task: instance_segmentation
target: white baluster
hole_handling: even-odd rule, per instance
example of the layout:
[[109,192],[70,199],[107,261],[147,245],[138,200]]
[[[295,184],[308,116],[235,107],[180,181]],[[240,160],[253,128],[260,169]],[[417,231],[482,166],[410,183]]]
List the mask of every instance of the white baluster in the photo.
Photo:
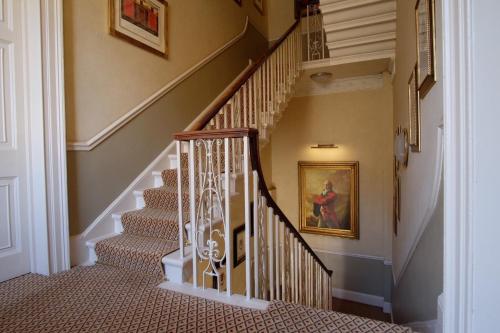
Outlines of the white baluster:
[[294,240],[293,234],[290,234],[290,254],[290,258],[291,282],[291,296],[290,298],[292,302],[295,301],[295,285],[294,281],[295,281],[296,270],[295,261]]
[[197,248],[196,235],[196,218],[195,195],[195,173],[194,166],[195,168],[194,159],[194,140],[190,140],[189,143],[188,164],[189,180],[189,187],[190,209],[191,238],[192,250],[192,266],[193,276],[193,287],[196,288],[198,287],[197,274],[197,253],[196,246]]
[[286,274],[286,268],[285,264],[286,260],[285,245],[285,241],[286,237],[285,232],[285,223],[283,222],[280,227],[280,237],[282,241],[281,243],[280,250],[280,255],[282,259],[281,262],[281,273],[282,295],[282,299],[286,301],[287,294],[286,287],[286,280],[285,282]]
[[280,258],[281,254],[280,245],[281,240],[280,233],[280,223],[279,218],[276,214],[275,219],[275,235],[276,239],[275,246],[276,252],[275,250],[276,260],[276,299],[281,300],[282,300],[281,285],[280,281],[281,277],[281,267]]
[[294,276],[294,288],[295,292],[294,293],[294,301],[295,303],[299,303],[298,298],[299,300],[299,288],[298,284],[300,271],[299,272],[298,265],[298,261],[299,263],[298,256],[298,239],[295,237],[293,237],[294,262],[294,266],[296,273]]
[[243,116],[244,128],[249,127],[248,124],[248,81],[243,85],[242,89],[243,95]]
[[254,170],[253,173],[253,223],[254,229],[253,227],[254,233],[254,286],[255,290],[254,297],[258,298],[260,293],[259,292],[259,239],[258,235],[259,231],[258,226],[258,220],[259,216],[258,211],[258,200],[259,196],[258,183],[259,179],[257,171]]
[[178,205],[178,209],[179,241],[179,245],[180,257],[182,261],[184,257],[184,234],[183,213],[182,179],[181,153],[181,141],[176,141],[177,168],[177,177]]
[[224,184],[225,204],[225,239],[226,271],[226,288],[227,296],[231,296],[232,292],[231,287],[231,274],[232,254],[231,241],[230,237],[231,231],[230,196],[230,185],[229,180],[230,180],[229,157],[229,138],[224,138],[225,164]]
[[275,290],[274,285],[275,287],[274,274],[274,219],[274,215],[273,208],[269,206],[268,211],[267,223],[269,231],[268,232],[268,248],[269,256],[268,254],[269,262],[269,279],[270,299],[271,301],[275,299]]
[[260,276],[262,277],[261,290],[262,295],[262,299],[267,299],[268,286],[267,273],[267,226],[266,222],[267,218],[266,210],[267,206],[267,201],[265,197],[261,195],[260,200],[261,204],[259,208],[259,224],[261,232],[261,238],[260,242],[261,246],[261,257],[262,259],[261,272]]
[[308,61],[312,60],[310,58],[310,25],[309,10],[309,6],[307,6],[307,15],[306,20],[307,32],[306,37],[307,35],[307,59]]
[[244,195],[245,209],[244,213],[245,219],[245,253],[246,285],[246,299],[250,301],[251,295],[251,264],[250,241],[250,234],[251,230],[250,223],[250,204],[249,181],[249,163],[248,165],[249,146],[248,137],[243,137],[243,162],[244,184]]

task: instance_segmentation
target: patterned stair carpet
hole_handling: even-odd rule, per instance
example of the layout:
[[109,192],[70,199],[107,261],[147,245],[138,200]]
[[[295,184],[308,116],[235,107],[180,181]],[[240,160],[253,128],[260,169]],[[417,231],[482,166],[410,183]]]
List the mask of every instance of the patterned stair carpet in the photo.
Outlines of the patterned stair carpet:
[[[164,277],[162,262],[163,257],[179,248],[178,237],[178,204],[177,181],[177,170],[164,170],[162,174],[163,186],[157,188],[145,189],[144,194],[145,208],[125,213],[121,217],[124,232],[120,235],[98,242],[95,249],[99,263],[159,277]],[[188,178],[187,173],[187,154],[182,154],[181,161],[182,171],[182,179],[181,183],[184,189],[187,189]],[[183,190],[183,209],[187,211],[189,206],[188,192]],[[188,213],[183,215],[187,217]]]
[[69,271],[48,277],[33,274],[29,274],[0,284],[0,332],[6,333],[17,332],[411,332],[409,328],[335,312],[319,310],[277,301],[271,302],[267,310],[263,311],[254,310],[233,306],[157,288],[158,277],[107,265],[97,264],[90,267],[76,267]]

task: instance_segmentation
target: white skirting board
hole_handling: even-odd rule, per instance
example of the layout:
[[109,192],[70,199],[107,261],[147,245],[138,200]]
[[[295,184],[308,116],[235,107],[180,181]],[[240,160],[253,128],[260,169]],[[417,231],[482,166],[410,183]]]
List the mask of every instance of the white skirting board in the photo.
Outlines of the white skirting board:
[[363,293],[342,289],[337,288],[333,288],[333,296],[336,298],[346,300],[378,307],[382,309],[384,313],[392,314],[392,306],[390,302],[386,302],[382,296],[379,296]]
[[268,301],[261,300],[252,298],[251,300],[247,300],[245,296],[236,294],[229,296],[224,292],[218,292],[217,290],[213,289],[194,288],[190,283],[186,283],[182,284],[166,281],[157,286],[160,288],[169,290],[193,296],[207,299],[226,304],[254,309],[263,311],[267,310],[269,303]]

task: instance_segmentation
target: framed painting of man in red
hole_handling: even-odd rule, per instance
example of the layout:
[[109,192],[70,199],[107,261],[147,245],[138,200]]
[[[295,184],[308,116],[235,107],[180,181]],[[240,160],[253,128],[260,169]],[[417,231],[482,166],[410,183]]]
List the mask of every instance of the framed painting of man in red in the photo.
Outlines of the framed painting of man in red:
[[359,162],[310,162],[301,161],[298,163],[299,183],[300,231],[304,232],[359,239],[359,171]]
[[168,53],[167,34],[167,2],[163,0],[109,0],[109,11],[110,33],[114,36],[118,37],[146,50],[154,53],[163,57],[167,57]]

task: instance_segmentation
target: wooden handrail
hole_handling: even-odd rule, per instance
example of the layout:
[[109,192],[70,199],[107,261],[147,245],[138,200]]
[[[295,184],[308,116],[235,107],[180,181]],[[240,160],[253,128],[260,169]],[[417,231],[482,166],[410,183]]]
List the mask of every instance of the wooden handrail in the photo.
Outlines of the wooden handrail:
[[260,162],[259,143],[259,133],[257,129],[251,128],[235,128],[231,129],[209,130],[199,131],[181,132],[174,134],[175,140],[184,141],[203,139],[242,138],[248,136],[249,138],[250,158],[253,171],[256,170],[259,178],[259,188],[262,194],[266,199],[266,205],[274,210],[274,212],[287,227],[302,244],[305,248],[317,261],[320,265],[331,277],[332,271],[328,269],[296,229],[276,203],[270,194],[264,178]]
[[258,131],[253,128],[231,128],[227,129],[210,130],[196,131],[190,131],[178,132],[173,135],[175,140],[182,141],[186,141],[200,139],[212,139],[235,138],[241,138],[245,136],[249,136],[258,135]]
[[202,130],[217,114],[240,89],[245,83],[285,40],[294,30],[298,25],[300,21],[296,20],[294,24],[283,34],[281,38],[268,49],[265,54],[260,57],[253,65],[249,67],[247,71],[241,75],[240,79],[232,83],[228,88],[223,95],[221,95],[211,104],[211,108],[205,111],[205,116],[200,118],[199,121],[194,130]]
[[266,184],[261,166],[260,159],[259,147],[258,130],[255,134],[254,132],[249,133],[250,143],[250,150],[251,162],[253,170],[257,171],[259,179],[259,188],[262,194],[266,199],[267,206],[273,208],[274,213],[278,215],[281,221],[283,221],[285,224],[294,235],[317,261],[320,265],[327,273],[330,277],[332,275],[332,271],[327,268],[322,261],[303,238],[276,203],[269,192],[268,188]]

